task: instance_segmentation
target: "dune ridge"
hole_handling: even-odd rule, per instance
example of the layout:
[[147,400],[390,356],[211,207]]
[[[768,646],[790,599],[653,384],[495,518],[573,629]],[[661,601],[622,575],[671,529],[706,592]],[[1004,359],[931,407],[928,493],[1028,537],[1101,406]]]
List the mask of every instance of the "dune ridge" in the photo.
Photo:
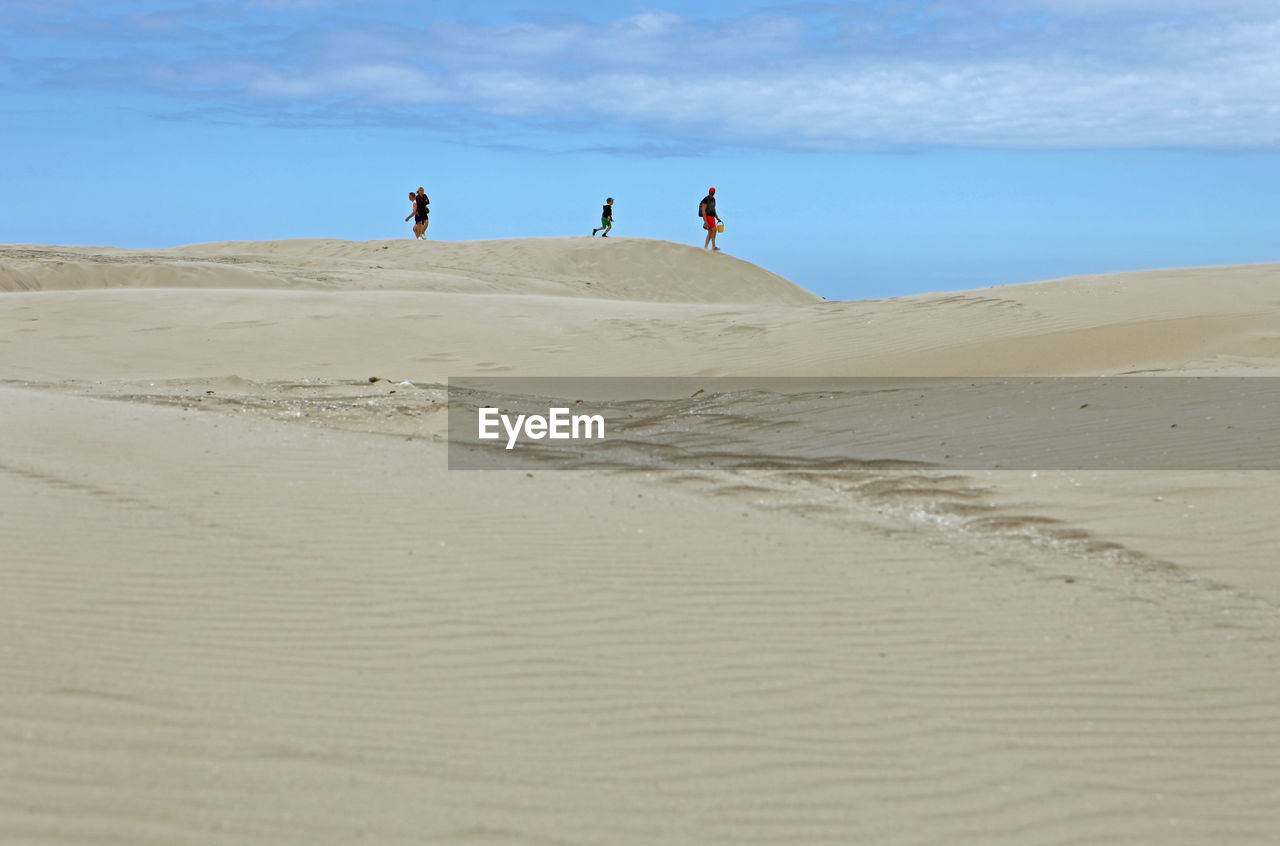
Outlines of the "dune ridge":
[[385,241],[355,242],[321,239],[260,242],[221,242],[151,251],[65,247],[0,246],[0,292],[132,287],[321,289],[325,290],[403,290],[464,293],[508,293],[664,302],[813,302],[821,299],[772,273],[737,259],[670,242],[618,237],[607,240],[574,238],[516,239],[483,242]]

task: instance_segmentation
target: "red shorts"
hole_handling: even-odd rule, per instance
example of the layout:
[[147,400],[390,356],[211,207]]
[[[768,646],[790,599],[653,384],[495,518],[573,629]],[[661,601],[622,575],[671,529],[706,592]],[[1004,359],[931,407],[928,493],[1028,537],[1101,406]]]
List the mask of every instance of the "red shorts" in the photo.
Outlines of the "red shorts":
[[717,219],[713,216],[706,216],[704,219],[704,229],[711,231],[715,231],[717,227]]

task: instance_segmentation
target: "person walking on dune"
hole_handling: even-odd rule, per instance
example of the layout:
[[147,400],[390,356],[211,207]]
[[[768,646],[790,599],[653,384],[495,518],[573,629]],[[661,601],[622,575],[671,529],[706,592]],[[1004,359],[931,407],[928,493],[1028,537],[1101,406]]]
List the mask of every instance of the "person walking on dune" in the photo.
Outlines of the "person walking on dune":
[[704,250],[709,246],[714,251],[721,250],[716,244],[716,238],[718,230],[718,224],[722,222],[717,214],[715,194],[716,189],[712,186],[699,205],[699,215],[702,219],[704,227],[707,231],[706,239],[704,243]]
[[601,224],[599,228],[593,229],[592,233],[593,237],[597,232],[603,231],[602,237],[608,237],[608,233],[611,229],[613,224],[612,211],[612,206],[615,200],[611,197],[607,199],[602,211]]
[[[417,198],[414,192],[410,190],[409,195],[411,206],[411,213],[405,219],[405,223],[410,220],[416,218],[417,209]],[[422,238],[417,220],[415,219],[413,230],[415,238]]]
[[410,191],[409,196],[412,208],[411,214],[405,218],[406,223],[411,217],[415,221],[413,230],[416,239],[425,239],[424,234],[428,226],[429,205],[429,199],[424,192],[424,188],[420,186],[416,193]]
[[425,232],[429,225],[429,198],[425,195],[424,188],[420,186],[414,196],[415,207],[414,212],[415,225],[414,230],[415,234],[418,239],[425,239]]

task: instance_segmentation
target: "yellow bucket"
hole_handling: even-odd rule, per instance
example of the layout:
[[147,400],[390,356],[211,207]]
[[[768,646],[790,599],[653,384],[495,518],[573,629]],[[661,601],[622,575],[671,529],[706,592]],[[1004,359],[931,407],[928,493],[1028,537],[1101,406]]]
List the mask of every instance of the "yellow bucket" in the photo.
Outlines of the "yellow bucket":
[[724,231],[724,224],[722,223],[718,223],[717,226],[717,232],[719,233],[723,233]]

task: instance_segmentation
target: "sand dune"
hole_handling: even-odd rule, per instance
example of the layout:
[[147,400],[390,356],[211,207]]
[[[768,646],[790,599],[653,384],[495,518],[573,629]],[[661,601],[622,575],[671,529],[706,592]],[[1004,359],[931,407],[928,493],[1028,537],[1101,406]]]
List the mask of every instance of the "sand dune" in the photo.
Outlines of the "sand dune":
[[[552,239],[481,244],[286,242],[181,248],[153,261],[149,254],[96,253],[83,248],[0,248],[0,279],[39,278],[42,286],[11,305],[49,316],[45,328],[30,320],[5,351],[9,366],[27,378],[180,378],[236,374],[258,378],[387,375],[426,381],[490,372],[530,375],[662,375],[935,376],[1108,375],[1142,372],[1275,374],[1280,345],[1280,265],[1093,277],[999,289],[856,303],[822,303],[785,280],[734,259],[668,243],[621,239],[602,250],[599,239]],[[192,280],[225,281],[225,288],[116,290],[110,282],[149,284],[146,271],[171,264],[164,272]],[[367,257],[383,248],[414,262],[436,249],[441,263],[383,273]],[[536,271],[557,274],[532,284],[516,272],[524,255]],[[77,345],[51,344],[50,332],[81,339]],[[79,287],[96,288],[69,300],[56,292]],[[492,294],[476,300],[459,292]]]
[[772,273],[739,260],[677,243],[618,238],[608,240],[575,238],[514,240],[472,243],[381,241],[359,243],[318,239],[249,243],[212,243],[159,251],[102,250],[94,248],[0,247],[0,292],[132,287],[312,289],[327,290],[397,290],[466,293],[510,293],[663,302],[804,303],[821,299]]
[[[1271,843],[1280,829],[1280,536],[1276,471],[998,471],[754,463],[657,471],[623,458],[589,471],[448,471],[445,382],[449,377],[572,376],[1274,376],[1280,363],[1280,266],[1157,271],[881,301],[826,303],[761,268],[671,243],[579,238],[465,244],[313,241],[211,244],[157,251],[0,246],[0,253],[0,563],[0,840],[18,843],[850,843],[918,844]],[[765,393],[714,397],[726,433],[774,429],[819,446],[841,432],[820,404]],[[675,406],[655,404],[644,424],[690,455],[719,446],[685,427]],[[980,391],[956,391],[948,420],[981,441],[987,413]],[[1271,420],[1261,402],[1233,411],[1242,426]],[[1167,434],[1131,442],[1137,457],[1167,448]]]

